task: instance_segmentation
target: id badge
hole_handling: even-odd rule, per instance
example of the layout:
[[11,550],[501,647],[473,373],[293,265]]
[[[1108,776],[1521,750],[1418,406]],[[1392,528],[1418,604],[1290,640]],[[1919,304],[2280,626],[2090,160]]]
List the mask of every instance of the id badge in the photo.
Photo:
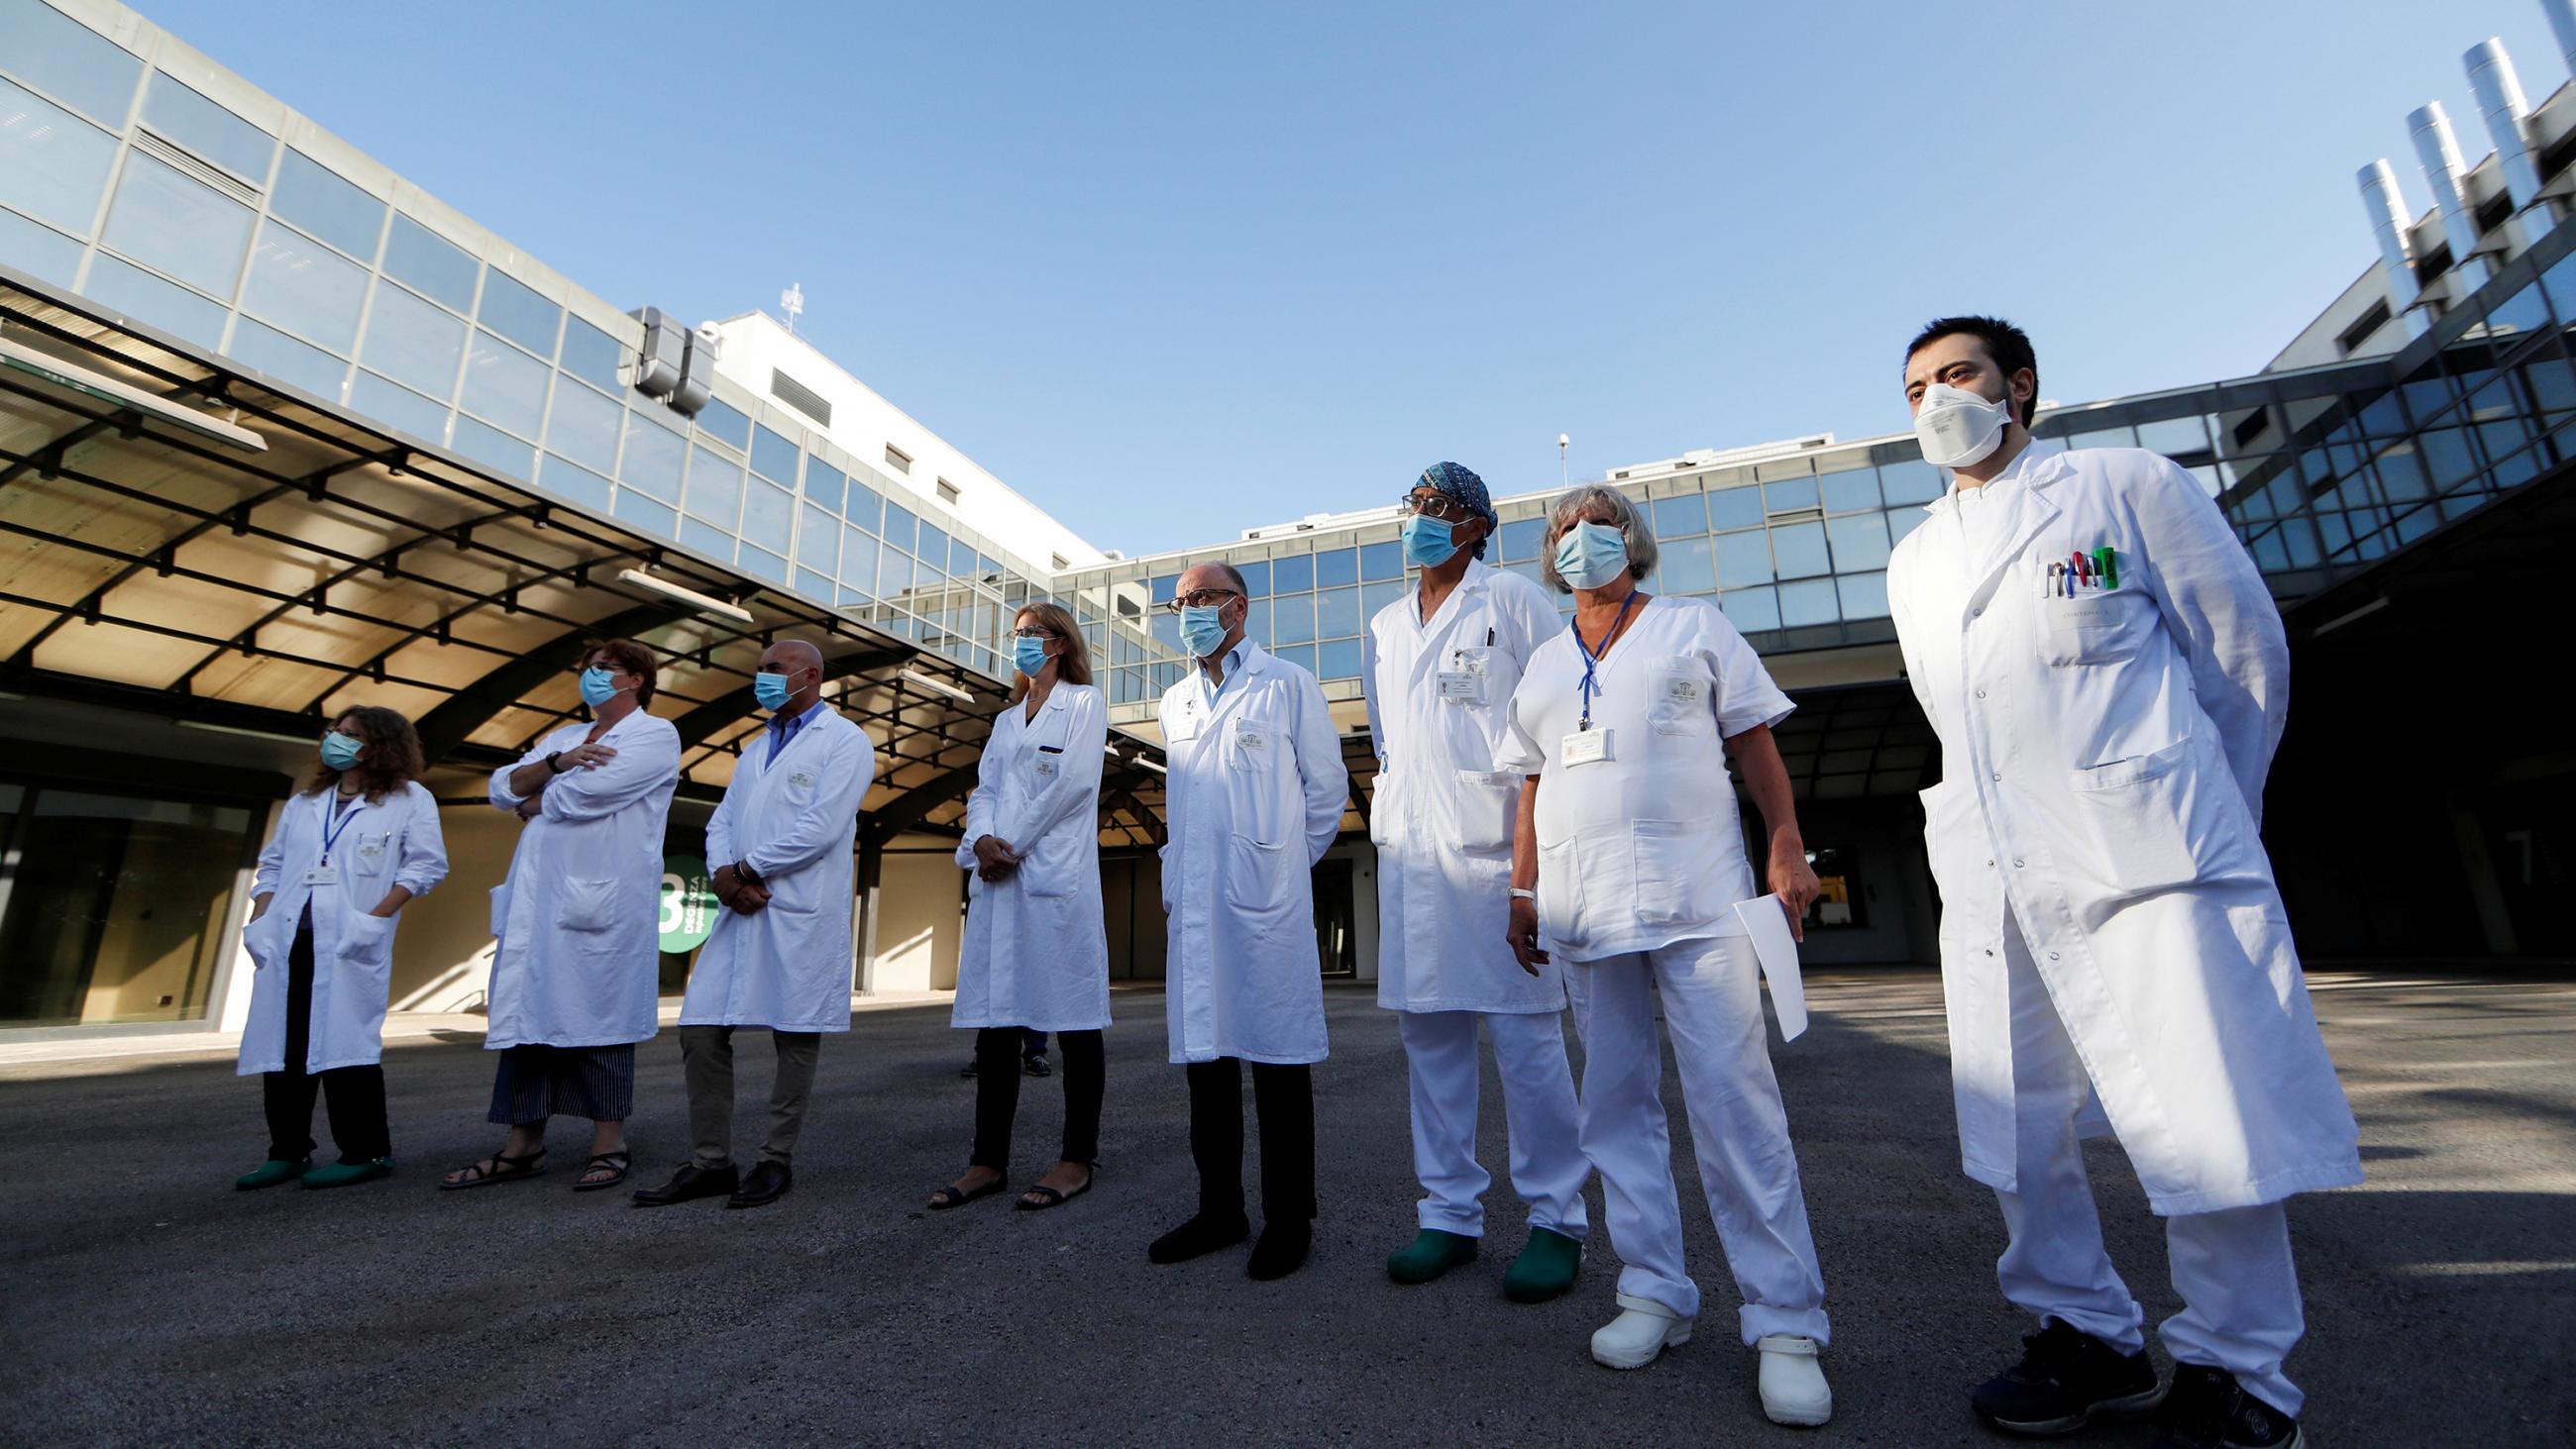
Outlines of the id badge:
[[1484,675],[1466,670],[1441,671],[1437,676],[1437,694],[1440,699],[1482,704],[1484,696]]
[[1559,759],[1568,766],[1613,760],[1611,728],[1603,728],[1571,732],[1562,737]]
[[318,866],[303,871],[302,883],[308,886],[330,885],[337,883],[339,874],[336,867]]

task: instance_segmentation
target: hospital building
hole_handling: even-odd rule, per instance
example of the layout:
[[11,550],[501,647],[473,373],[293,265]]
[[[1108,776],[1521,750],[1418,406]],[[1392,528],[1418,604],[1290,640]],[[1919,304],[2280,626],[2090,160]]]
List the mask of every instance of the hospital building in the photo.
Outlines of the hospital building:
[[[1008,632],[1019,605],[1051,598],[1082,621],[1112,715],[1099,823],[1113,976],[1162,975],[1157,847],[1165,834],[1155,699],[1188,668],[1164,604],[1186,564],[1223,558],[1252,586],[1251,636],[1323,680],[1353,775],[1340,841],[1316,870],[1317,935],[1328,977],[1371,978],[1377,925],[1360,638],[1369,616],[1408,587],[1393,510],[1244,521],[1240,536],[1147,558],[1077,535],[1046,513],[1043,479],[999,479],[767,314],[684,321],[644,297],[601,298],[138,15],[108,0],[0,0],[0,1036],[237,1028],[250,996],[240,937],[254,858],[336,710],[385,703],[418,722],[453,864],[447,883],[411,909],[395,953],[395,1008],[470,1012],[482,1002],[491,948],[485,890],[503,877],[518,823],[483,803],[487,775],[579,707],[571,670],[587,637],[636,636],[660,652],[658,712],[679,728],[685,767],[666,842],[664,989],[677,993],[703,926],[702,828],[758,718],[749,683],[764,642],[790,632],[822,641],[832,703],[874,735],[882,763],[860,823],[857,994],[923,992],[952,981],[965,897],[952,856],[982,741],[1009,693]],[[2576,554],[2576,85],[2576,11],[2546,0],[2562,50],[2535,105],[2493,42],[2464,54],[2456,116],[2433,104],[2357,141],[2352,279],[2261,372],[2043,410],[2042,447],[2142,446],[2174,457],[2215,498],[2269,582],[2293,641],[2294,709],[2267,799],[2266,835],[2303,951],[2312,961],[2495,964],[2576,954],[2576,749],[2553,693],[2574,620],[2561,567]],[[1916,793],[1941,778],[1937,744],[1903,677],[1883,582],[1888,555],[1945,485],[1907,433],[1848,440],[1784,419],[1778,441],[1677,437],[1675,455],[1607,471],[1651,516],[1663,555],[1648,590],[1710,598],[1733,619],[1800,707],[1778,732],[1826,894],[1808,932],[1811,965],[1931,963],[1939,930]],[[1492,484],[1503,523],[1488,562],[1533,576],[1554,473],[1464,458]],[[1894,348],[1913,315],[1855,346]],[[1393,499],[1411,470],[1359,490]]]

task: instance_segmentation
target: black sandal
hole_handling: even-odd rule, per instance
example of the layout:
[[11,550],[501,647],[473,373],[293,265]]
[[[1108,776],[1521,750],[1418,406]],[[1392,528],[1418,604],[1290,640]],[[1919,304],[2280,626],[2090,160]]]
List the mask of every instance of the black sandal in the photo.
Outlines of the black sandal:
[[[443,1178],[439,1185],[441,1190],[460,1190],[531,1178],[543,1173],[542,1161],[547,1151],[541,1146],[531,1153],[515,1157],[498,1151],[487,1158],[470,1163],[455,1171],[473,1174],[462,1178]],[[484,1165],[486,1160],[494,1165],[488,1169]]]
[[1015,1211],[1042,1211],[1057,1207],[1088,1192],[1097,1179],[1098,1163],[1086,1163],[1086,1176],[1080,1185],[1069,1191],[1062,1190],[1043,1184],[1034,1184],[1014,1203]]
[[936,1190],[927,1204],[931,1210],[940,1211],[955,1209],[980,1198],[1003,1191],[1006,1184],[1002,1175],[997,1172],[992,1179],[980,1188],[962,1192],[953,1185],[944,1186]]
[[[625,1180],[631,1167],[631,1152],[625,1149],[592,1155],[572,1188],[577,1192],[597,1191],[615,1187]],[[611,1170],[614,1175],[595,1181],[589,1180],[590,1172],[604,1168]]]

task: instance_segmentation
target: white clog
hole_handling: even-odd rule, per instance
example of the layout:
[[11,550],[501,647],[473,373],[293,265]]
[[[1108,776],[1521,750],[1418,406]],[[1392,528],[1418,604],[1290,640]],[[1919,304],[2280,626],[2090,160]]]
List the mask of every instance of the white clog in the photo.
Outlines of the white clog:
[[1756,1343],[1760,1352],[1758,1386],[1764,1413],[1774,1423],[1796,1426],[1819,1426],[1828,1422],[1832,1412],[1832,1395],[1818,1360],[1818,1346],[1814,1338],[1777,1334],[1763,1337]]
[[1592,1336],[1591,1351],[1596,1362],[1613,1369],[1630,1370],[1650,1365],[1666,1347],[1679,1346],[1690,1339],[1692,1320],[1680,1316],[1667,1306],[1642,1298],[1619,1293],[1615,1300],[1622,1311]]

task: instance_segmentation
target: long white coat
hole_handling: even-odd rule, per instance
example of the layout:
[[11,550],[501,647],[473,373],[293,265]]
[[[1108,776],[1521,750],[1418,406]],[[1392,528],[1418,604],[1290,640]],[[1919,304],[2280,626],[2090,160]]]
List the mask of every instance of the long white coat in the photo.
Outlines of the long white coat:
[[681,1025],[749,1025],[796,1032],[841,1032],[850,1028],[853,965],[854,848],[859,809],[877,768],[874,742],[862,728],[824,704],[771,761],[767,727],[745,741],[735,772],[706,830],[706,860],[710,870],[745,861],[772,892],[769,905],[748,917],[721,908],[691,971],[679,1019]]
[[290,973],[289,958],[299,917],[311,904],[315,965],[305,1070],[312,1072],[376,1063],[381,1058],[381,1030],[389,999],[390,950],[399,919],[369,915],[394,884],[424,896],[446,876],[448,867],[435,799],[419,782],[409,782],[375,802],[360,801],[343,821],[331,854],[337,885],[306,886],[303,875],[320,863],[334,790],[296,795],[284,806],[276,832],[258,858],[252,895],[274,893],[268,911],[244,930],[244,945],[255,966],[252,998],[237,1065],[242,1076],[283,1070]]
[[[596,769],[574,768],[543,787],[541,813],[525,822],[505,882],[493,890],[491,920],[496,942],[489,989],[488,1050],[527,1044],[598,1046],[647,1041],[657,1033],[660,891],[666,816],[679,774],[679,739],[673,724],[638,709],[609,729],[600,740],[619,753]],[[516,767],[581,744],[590,726],[575,721],[548,733],[516,764],[494,771],[488,796],[497,809],[514,810],[522,799],[509,790],[509,776]]]
[[[2252,562],[2195,480],[2167,459],[2138,450],[2089,450],[2018,459],[1974,507],[1998,509],[1991,548],[1972,558],[1954,494],[1936,501],[1890,562],[1889,596],[1912,686],[1943,743],[1944,781],[1924,793],[1930,858],[1944,907],[1939,931],[1964,1167],[1970,1176],[2006,1192],[2016,1188],[2010,1005],[2002,956],[2005,911],[2010,908],[2114,1129],[2159,1214],[2189,1214],[2245,1206],[2360,1181],[2355,1124],[2324,1048],[2259,831],[2262,787],[2287,714],[2287,650],[2280,616]],[[2104,545],[2118,550],[2118,587],[2052,595],[2047,565]]]
[[1363,683],[1379,770],[1372,791],[1370,829],[1378,850],[1380,1006],[1406,1011],[1553,1012],[1566,1003],[1560,968],[1552,961],[1535,977],[1520,968],[1507,941],[1511,851],[1523,776],[1495,769],[1512,697],[1532,652],[1564,626],[1546,591],[1528,579],[1472,560],[1460,582],[1427,622],[1415,588],[1378,611],[1364,642]]
[[1167,1019],[1172,1062],[1204,1062],[1226,1057],[1269,1063],[1311,1063],[1327,1057],[1310,871],[1335,841],[1349,785],[1329,707],[1314,676],[1247,641],[1236,647],[1221,691],[1211,690],[1204,670],[1195,666],[1160,699],[1160,721],[1166,743],[1168,840],[1162,851],[1162,892],[1167,918]]
[[[1022,704],[1006,706],[986,741],[956,860],[968,874],[969,904],[951,1022],[958,1028],[1024,1027],[1048,1032],[1103,1029],[1110,1021],[1104,909],[1098,854],[1098,802],[1108,726],[1101,694],[1093,686],[1058,683],[1031,720],[1024,720]],[[974,875],[973,843],[988,833],[1008,842],[1021,854],[1021,866],[1003,882],[987,884]]]

